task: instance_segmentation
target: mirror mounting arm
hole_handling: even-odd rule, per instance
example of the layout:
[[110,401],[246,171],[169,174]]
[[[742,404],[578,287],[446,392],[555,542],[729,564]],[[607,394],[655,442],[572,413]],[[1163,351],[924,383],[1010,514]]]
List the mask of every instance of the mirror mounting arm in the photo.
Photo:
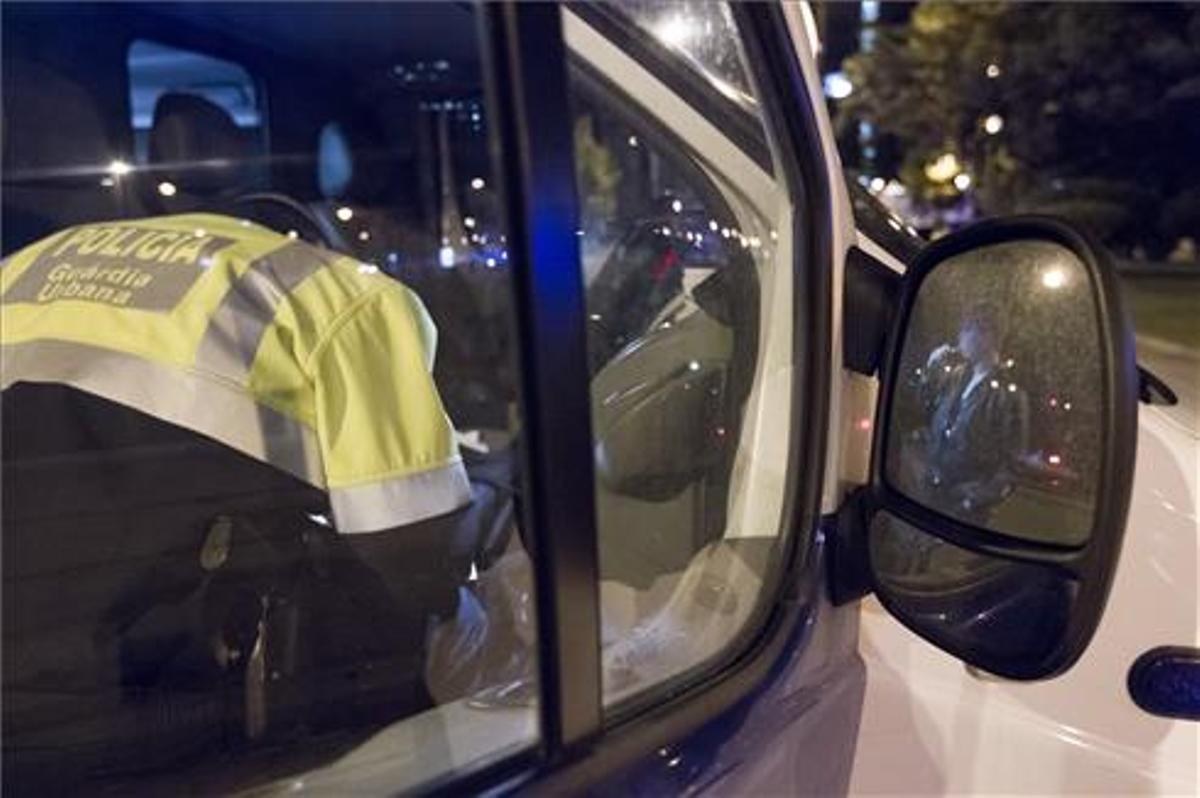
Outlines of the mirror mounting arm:
[[835,522],[831,527],[829,543],[829,580],[831,599],[836,607],[864,598],[872,592],[873,584],[869,560],[868,531],[871,504],[870,491],[866,485],[854,489],[846,498],[836,513]]

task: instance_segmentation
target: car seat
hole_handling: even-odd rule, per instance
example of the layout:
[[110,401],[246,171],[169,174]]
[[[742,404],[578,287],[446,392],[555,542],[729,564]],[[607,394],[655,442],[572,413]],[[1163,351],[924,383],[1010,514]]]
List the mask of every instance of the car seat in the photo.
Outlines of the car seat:
[[103,185],[109,178],[108,167],[119,155],[109,135],[109,126],[90,92],[78,81],[50,67],[5,52],[3,75],[3,250],[5,254],[72,224],[120,216],[120,197],[114,186]]

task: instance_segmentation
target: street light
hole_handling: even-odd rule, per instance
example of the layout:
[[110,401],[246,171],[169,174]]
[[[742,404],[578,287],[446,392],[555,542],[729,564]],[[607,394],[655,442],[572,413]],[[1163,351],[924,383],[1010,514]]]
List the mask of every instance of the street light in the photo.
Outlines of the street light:
[[836,71],[826,75],[823,80],[823,89],[826,96],[834,100],[841,100],[850,96],[854,90],[854,86],[844,72]]
[[1003,129],[1004,125],[1003,117],[998,114],[990,114],[984,121],[983,125],[985,132],[989,135],[996,135]]
[[947,151],[925,167],[925,174],[932,182],[943,183],[951,180],[962,171],[961,165],[955,154]]

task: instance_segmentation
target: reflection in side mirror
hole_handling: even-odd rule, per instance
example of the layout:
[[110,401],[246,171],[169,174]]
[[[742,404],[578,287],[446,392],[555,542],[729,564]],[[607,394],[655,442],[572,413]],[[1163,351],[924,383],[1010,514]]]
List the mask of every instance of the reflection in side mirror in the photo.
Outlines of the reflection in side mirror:
[[949,257],[925,278],[911,312],[897,374],[888,442],[887,481],[912,499],[963,522],[1029,540],[1073,546],[1086,542],[1094,517],[1102,439],[1098,436],[1102,391],[1099,327],[1089,274],[1078,256],[1060,244],[1035,239],[992,244]]
[[1071,228],[1051,220],[1030,218],[986,223],[948,237],[931,246],[910,269],[883,379],[880,421],[876,426],[867,545],[871,581],[882,603],[912,630],[973,666],[1010,678],[1041,678],[1064,670],[1082,653],[1099,620],[1116,565],[1128,507],[1135,449],[1137,379],[1131,330],[1122,311],[1115,278],[1105,256]]

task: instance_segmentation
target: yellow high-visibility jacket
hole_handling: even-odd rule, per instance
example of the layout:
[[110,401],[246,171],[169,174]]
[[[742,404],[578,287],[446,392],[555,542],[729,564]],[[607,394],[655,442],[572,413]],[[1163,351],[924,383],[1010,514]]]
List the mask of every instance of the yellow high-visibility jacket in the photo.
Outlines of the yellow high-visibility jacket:
[[12,254],[0,270],[0,389],[21,381],[66,384],[200,433],[327,490],[337,529],[345,533],[377,531],[447,512],[470,501],[470,488],[447,417],[431,375],[437,332],[418,296],[374,267],[292,239],[245,221],[206,213],[92,224],[67,229]]

